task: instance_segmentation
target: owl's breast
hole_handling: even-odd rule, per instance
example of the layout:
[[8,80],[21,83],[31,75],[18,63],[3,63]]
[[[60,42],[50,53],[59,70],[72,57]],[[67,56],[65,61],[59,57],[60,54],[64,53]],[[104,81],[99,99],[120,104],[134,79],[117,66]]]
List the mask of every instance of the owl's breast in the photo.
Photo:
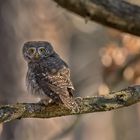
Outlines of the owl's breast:
[[40,87],[38,83],[37,84],[36,74],[37,73],[35,73],[31,70],[29,69],[27,73],[26,79],[27,83],[26,81],[27,85],[27,88],[29,93],[33,95],[38,97],[42,97],[46,96],[43,91]]

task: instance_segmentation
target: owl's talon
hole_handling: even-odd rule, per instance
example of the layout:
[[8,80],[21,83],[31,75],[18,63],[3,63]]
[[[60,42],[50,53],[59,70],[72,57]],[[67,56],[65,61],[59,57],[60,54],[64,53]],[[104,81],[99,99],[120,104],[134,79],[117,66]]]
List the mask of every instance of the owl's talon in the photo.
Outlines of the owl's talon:
[[48,106],[49,102],[49,100],[47,100],[41,99],[39,102],[39,104],[43,105]]
[[39,105],[40,104],[47,106],[50,104],[55,104],[55,103],[52,99],[46,100],[48,99],[42,99],[39,101]]
[[54,105],[52,104],[56,104],[56,102],[51,99],[49,100],[49,104]]
[[78,113],[80,112],[80,109],[77,105],[77,107],[72,109],[72,113],[75,113],[73,114]]
[[80,97],[76,97],[75,100],[77,104],[80,104],[82,100],[82,98]]

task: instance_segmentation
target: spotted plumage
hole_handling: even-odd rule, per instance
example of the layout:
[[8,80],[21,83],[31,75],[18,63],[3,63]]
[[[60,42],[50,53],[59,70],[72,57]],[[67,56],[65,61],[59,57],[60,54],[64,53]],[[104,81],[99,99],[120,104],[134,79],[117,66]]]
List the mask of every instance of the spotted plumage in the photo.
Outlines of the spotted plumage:
[[70,79],[70,71],[67,64],[65,63],[53,49],[53,48],[50,43],[43,41],[31,41],[25,43],[23,49],[23,54],[25,59],[28,63],[27,82],[27,86],[29,90],[32,94],[41,98],[41,101],[49,103],[48,102],[51,100],[56,103],[62,103],[68,108],[74,110],[72,109],[77,109],[77,105],[73,98],[73,92],[74,88]]

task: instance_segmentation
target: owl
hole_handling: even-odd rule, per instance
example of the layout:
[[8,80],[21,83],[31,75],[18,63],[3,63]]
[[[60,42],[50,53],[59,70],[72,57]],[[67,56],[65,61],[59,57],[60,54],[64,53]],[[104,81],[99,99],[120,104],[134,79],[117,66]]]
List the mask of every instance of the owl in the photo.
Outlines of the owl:
[[54,50],[52,46],[49,42],[43,41],[29,41],[24,44],[23,49],[23,55],[28,64],[28,69],[26,78],[27,80],[27,87],[30,93],[40,98],[41,103],[47,104],[50,102],[54,102],[57,104],[63,104],[69,109],[74,110],[78,108],[77,104],[73,98],[73,94],[74,88],[72,83],[70,79],[70,70],[67,64],[60,57]]

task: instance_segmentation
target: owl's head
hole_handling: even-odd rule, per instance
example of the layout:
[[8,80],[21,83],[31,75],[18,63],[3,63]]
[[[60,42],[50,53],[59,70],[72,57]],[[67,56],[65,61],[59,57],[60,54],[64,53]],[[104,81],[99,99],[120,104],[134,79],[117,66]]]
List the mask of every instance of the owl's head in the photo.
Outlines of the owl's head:
[[28,62],[40,60],[44,58],[46,58],[52,55],[53,53],[54,55],[54,51],[53,48],[49,42],[43,41],[28,41],[30,42],[26,42],[23,47],[23,54],[26,61]]

